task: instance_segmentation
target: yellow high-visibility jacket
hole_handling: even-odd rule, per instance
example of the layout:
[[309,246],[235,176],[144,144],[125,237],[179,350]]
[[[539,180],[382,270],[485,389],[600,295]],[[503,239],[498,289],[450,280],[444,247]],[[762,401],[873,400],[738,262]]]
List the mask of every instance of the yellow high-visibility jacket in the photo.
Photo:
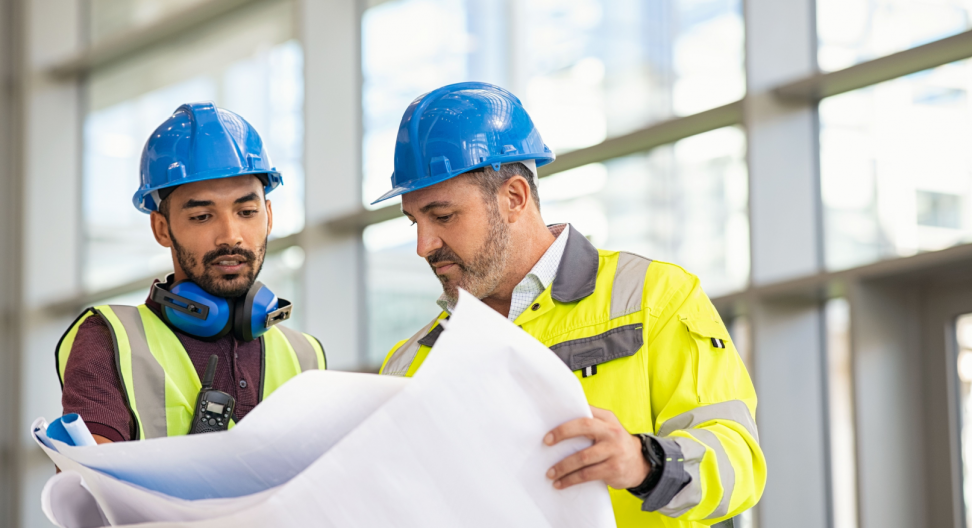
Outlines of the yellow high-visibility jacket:
[[[195,368],[177,335],[145,304],[139,306],[103,305],[87,309],[75,321],[61,339],[56,348],[55,359],[62,388],[68,359],[80,326],[88,317],[99,316],[107,323],[112,333],[116,367],[124,396],[136,428],[133,440],[186,435],[190,430],[201,383]],[[288,380],[306,370],[327,368],[323,347],[315,337],[276,324],[260,337],[263,352],[260,402]],[[228,425],[231,429],[236,423],[231,418]]]
[[[581,234],[571,228],[555,281],[514,322],[558,355],[577,374],[590,405],[611,410],[629,432],[653,434],[668,454],[681,452],[681,460],[668,460],[661,480],[644,502],[625,490],[609,489],[618,527],[689,527],[719,523],[753,506],[762,494],[766,478],[766,466],[755,423],[756,394],[749,376],[717,311],[700,287],[698,278],[677,266],[647,259],[629,253],[597,250]],[[380,372],[385,375],[412,376],[424,361],[443,328],[437,323],[448,315],[444,312],[414,336],[395,345],[386,358]],[[671,484],[689,482],[680,489]]]

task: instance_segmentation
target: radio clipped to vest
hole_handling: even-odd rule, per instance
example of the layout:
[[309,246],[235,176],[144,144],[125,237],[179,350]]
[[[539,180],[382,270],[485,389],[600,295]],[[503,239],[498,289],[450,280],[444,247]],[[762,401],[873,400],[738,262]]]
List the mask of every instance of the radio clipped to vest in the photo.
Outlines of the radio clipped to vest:
[[199,393],[191,425],[188,434],[195,434],[227,430],[235,407],[235,399],[229,394],[212,388],[218,356],[214,354],[210,358],[202,383],[202,387]]
[[164,283],[158,283],[153,286],[151,298],[162,306],[162,317],[165,322],[192,336],[209,341],[215,341],[231,333],[240,341],[251,341],[259,338],[272,326],[290,318],[292,305],[288,300],[280,299],[260,282],[256,280],[246,294],[236,299],[228,299],[209,294],[192,281],[179,281],[166,288],[171,279],[171,274]]

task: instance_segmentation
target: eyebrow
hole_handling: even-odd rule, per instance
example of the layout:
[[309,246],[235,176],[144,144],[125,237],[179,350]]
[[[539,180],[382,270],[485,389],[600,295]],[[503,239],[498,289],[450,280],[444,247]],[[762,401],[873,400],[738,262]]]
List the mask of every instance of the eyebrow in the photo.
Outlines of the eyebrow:
[[432,209],[442,207],[447,207],[452,205],[452,203],[447,201],[434,201],[424,206],[420,209],[420,213],[425,213]]
[[256,192],[252,192],[247,195],[242,197],[235,200],[234,204],[239,204],[247,202],[254,201],[258,200],[260,198]]
[[203,207],[210,206],[214,205],[214,202],[210,200],[200,200],[190,199],[184,203],[182,209],[189,209],[199,207]]

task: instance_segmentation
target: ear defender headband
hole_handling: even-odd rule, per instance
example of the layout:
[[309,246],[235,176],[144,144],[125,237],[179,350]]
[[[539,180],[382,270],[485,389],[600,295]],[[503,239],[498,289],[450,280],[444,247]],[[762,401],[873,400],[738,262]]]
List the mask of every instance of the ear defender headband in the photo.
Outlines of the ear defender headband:
[[158,283],[153,286],[151,298],[162,306],[162,317],[165,322],[192,336],[209,341],[215,341],[232,332],[238,340],[251,341],[259,338],[272,326],[290,318],[292,305],[288,300],[280,299],[260,282],[256,280],[246,294],[236,299],[227,299],[209,294],[192,281],[179,281],[166,290],[163,283]]

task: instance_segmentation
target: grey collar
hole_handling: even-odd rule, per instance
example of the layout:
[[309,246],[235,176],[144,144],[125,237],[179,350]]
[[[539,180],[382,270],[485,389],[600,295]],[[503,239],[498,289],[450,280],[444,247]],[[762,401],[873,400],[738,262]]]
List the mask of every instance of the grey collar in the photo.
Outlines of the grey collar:
[[552,286],[551,294],[554,299],[563,303],[575,302],[592,294],[595,289],[599,260],[597,249],[580,233],[568,224],[570,231],[558,270]]

